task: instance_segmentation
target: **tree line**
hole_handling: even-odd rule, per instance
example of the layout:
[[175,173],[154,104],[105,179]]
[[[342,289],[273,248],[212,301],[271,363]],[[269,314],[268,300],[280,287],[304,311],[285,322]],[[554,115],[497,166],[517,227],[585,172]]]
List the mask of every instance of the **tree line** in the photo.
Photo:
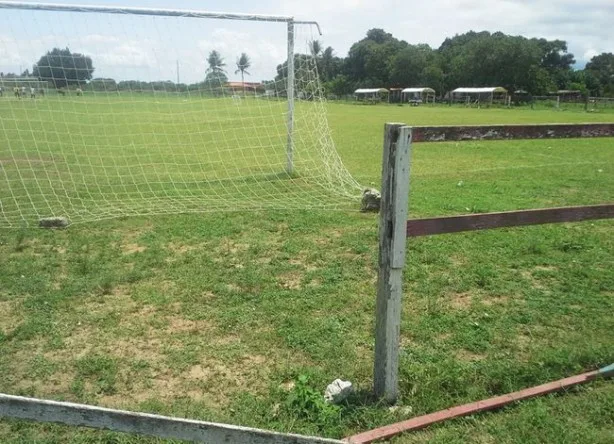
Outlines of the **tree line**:
[[[1,78],[35,77],[42,81],[47,81],[54,89],[60,89],[72,86],[77,87],[87,87],[93,90],[105,91],[122,90],[143,90],[166,91],[172,90],[185,91],[198,88],[204,84],[211,87],[219,87],[225,84],[228,80],[225,61],[218,51],[214,50],[210,52],[207,61],[208,67],[205,73],[204,81],[193,85],[177,84],[171,81],[161,81],[147,82],[135,80],[122,81],[118,82],[111,78],[93,78],[94,68],[92,58],[80,53],[72,52],[67,48],[55,48],[43,55],[33,67],[32,72],[27,68],[20,76],[14,73],[0,73]],[[251,66],[251,59],[246,53],[242,53],[236,60],[236,69],[235,74],[240,74],[243,83],[245,75],[250,75],[248,70]]]
[[[399,87],[426,86],[434,88],[439,95],[461,86],[502,86],[511,91],[521,90],[534,95],[543,95],[562,89],[576,90],[585,95],[598,96],[614,96],[614,53],[602,53],[592,58],[583,69],[574,69],[575,57],[568,50],[567,41],[512,36],[499,32],[469,32],[448,38],[435,50],[426,44],[410,44],[377,27],[368,31],[365,37],[352,45],[346,57],[338,57],[332,47],[323,48],[318,40],[311,41],[309,54],[295,54],[295,74],[298,79],[314,74],[305,72],[304,67],[316,65],[326,94],[347,95],[361,87]],[[94,70],[93,60],[88,56],[65,49],[55,48],[41,57],[30,74],[29,70],[23,73],[48,82],[55,88],[60,89],[74,85],[82,87],[89,83],[88,88],[99,90],[145,89],[185,91],[205,87],[218,89],[228,81],[225,61],[219,52],[214,50],[209,53],[203,81],[192,85],[176,84],[170,81],[147,82],[133,81],[116,82],[112,79],[92,79]],[[240,74],[243,82],[251,65],[250,57],[243,52],[237,59],[235,74]],[[283,83],[287,77],[287,61],[277,66],[277,77],[269,82]]]
[[[326,92],[330,94],[342,95],[349,94],[359,87],[399,87],[428,86],[433,88],[441,95],[457,87],[502,86],[511,91],[521,90],[534,95],[543,95],[562,89],[577,90],[586,95],[597,96],[614,96],[614,53],[603,53],[594,57],[580,70],[574,69],[575,60],[565,41],[507,35],[500,32],[469,32],[445,39],[439,48],[434,49],[426,44],[413,45],[397,38],[381,29],[375,28],[368,31],[365,37],[351,46],[346,58],[336,56],[332,47],[322,48],[319,42],[312,42],[310,57],[314,58]],[[285,63],[278,67],[278,78],[288,69]]]

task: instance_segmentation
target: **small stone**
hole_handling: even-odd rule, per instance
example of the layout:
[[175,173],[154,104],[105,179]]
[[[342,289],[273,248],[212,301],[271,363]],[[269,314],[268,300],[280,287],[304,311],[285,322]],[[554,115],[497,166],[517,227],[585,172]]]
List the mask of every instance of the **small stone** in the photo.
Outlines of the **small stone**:
[[43,218],[39,220],[39,227],[44,228],[65,228],[69,226],[71,222],[67,218],[63,217],[52,217],[48,218]]
[[345,400],[348,396],[354,392],[354,389],[352,383],[348,381],[344,381],[340,379],[337,379],[330,384],[329,384],[325,391],[324,396],[325,400],[330,403],[336,404],[340,403]]
[[363,191],[363,195],[362,199],[361,210],[363,212],[379,212],[381,203],[381,195],[379,191],[373,188],[368,188]]

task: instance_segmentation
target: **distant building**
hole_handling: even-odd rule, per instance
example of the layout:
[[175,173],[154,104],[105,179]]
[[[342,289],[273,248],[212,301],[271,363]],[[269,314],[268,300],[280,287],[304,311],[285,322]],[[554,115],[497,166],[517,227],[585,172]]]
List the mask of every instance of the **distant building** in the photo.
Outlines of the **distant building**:
[[458,102],[470,104],[473,103],[489,103],[491,104],[495,101],[507,102],[507,97],[508,93],[506,89],[502,87],[462,87],[456,89],[451,92],[451,98],[453,102]]
[[354,94],[356,100],[360,101],[364,101],[377,102],[388,96],[389,92],[386,88],[360,88],[356,90],[355,89]]
[[228,82],[224,85],[227,89],[234,93],[250,92],[251,93],[265,93],[265,85],[261,83],[253,82]]
[[414,105],[418,105],[422,103],[435,103],[435,98],[436,92],[434,89],[427,87],[414,87],[410,88],[406,88],[402,90],[402,102],[409,103]]

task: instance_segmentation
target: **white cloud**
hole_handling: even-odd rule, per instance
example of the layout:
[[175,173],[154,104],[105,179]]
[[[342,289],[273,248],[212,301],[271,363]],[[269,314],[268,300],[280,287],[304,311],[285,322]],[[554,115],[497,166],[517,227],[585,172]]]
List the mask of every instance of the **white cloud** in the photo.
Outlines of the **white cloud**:
[[[308,2],[301,0],[286,0],[282,8],[284,13],[295,14],[298,18],[319,20],[325,32],[323,42],[335,48],[338,54],[345,55],[352,43],[363,37],[369,28],[379,27],[411,43],[427,43],[437,48],[446,37],[472,30],[502,31],[514,35],[563,39],[567,41],[570,49],[579,61],[586,61],[588,48],[597,53],[614,50],[614,34],[610,31],[614,18],[614,0],[495,0],[433,0],[409,2],[405,0],[345,0],[338,2],[319,0]],[[269,7],[274,7],[274,2],[268,2]]]

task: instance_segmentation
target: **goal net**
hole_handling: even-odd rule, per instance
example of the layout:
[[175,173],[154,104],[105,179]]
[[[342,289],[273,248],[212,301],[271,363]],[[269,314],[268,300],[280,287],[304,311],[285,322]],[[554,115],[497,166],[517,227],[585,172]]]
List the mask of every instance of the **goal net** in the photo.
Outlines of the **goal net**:
[[0,85],[4,90],[0,102],[0,226],[33,226],[43,217],[66,217],[75,223],[125,216],[237,210],[281,209],[336,209],[357,208],[361,189],[342,163],[331,137],[312,42],[319,38],[317,27],[287,18],[102,7],[44,7],[35,4],[0,2]]

